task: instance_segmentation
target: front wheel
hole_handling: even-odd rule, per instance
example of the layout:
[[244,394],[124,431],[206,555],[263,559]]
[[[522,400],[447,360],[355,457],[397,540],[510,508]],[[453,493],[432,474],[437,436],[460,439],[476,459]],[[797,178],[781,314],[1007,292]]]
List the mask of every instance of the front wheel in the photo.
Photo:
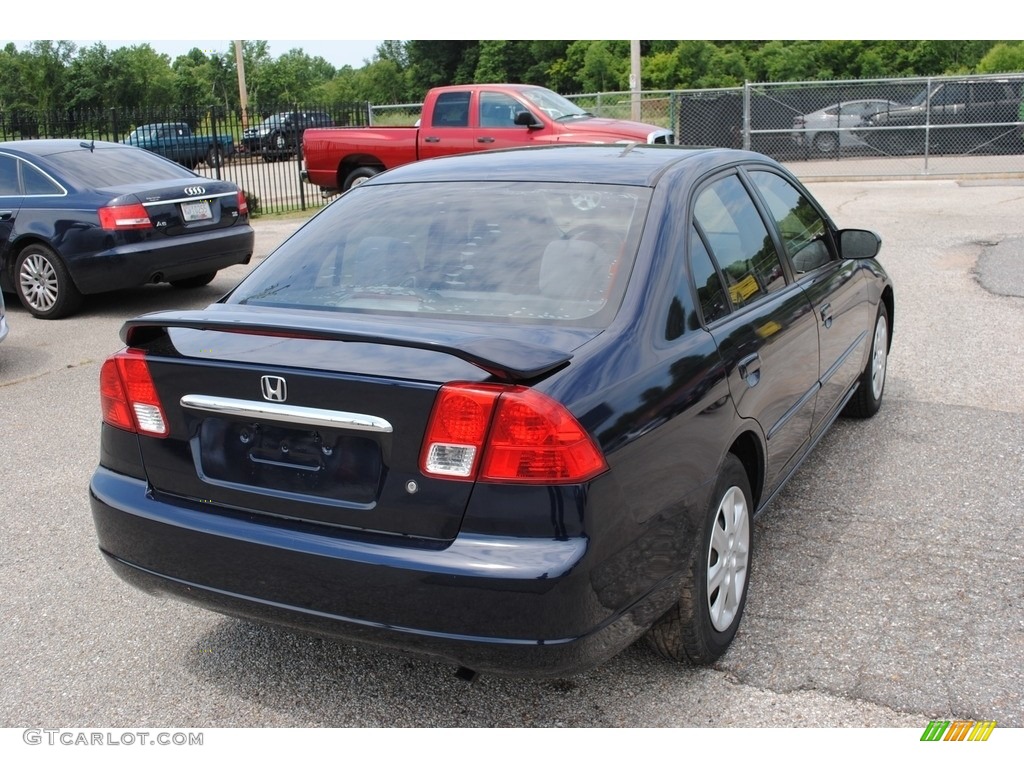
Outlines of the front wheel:
[[720,471],[703,524],[693,539],[700,547],[693,550],[678,602],[650,628],[646,636],[648,643],[661,655],[672,660],[704,665],[712,663],[724,653],[733,639],[740,623],[746,600],[752,554],[752,520],[753,506],[749,480],[742,464],[734,454],[728,454]]
[[73,282],[65,266],[58,255],[52,249],[40,244],[32,244],[23,249],[17,258],[15,266],[16,288],[20,301],[31,314],[42,319],[55,319],[72,314],[81,304],[82,296]]
[[857,418],[869,418],[879,411],[885,386],[889,345],[889,319],[886,305],[881,303],[877,314],[869,359],[860,377],[857,390],[844,410],[845,415]]

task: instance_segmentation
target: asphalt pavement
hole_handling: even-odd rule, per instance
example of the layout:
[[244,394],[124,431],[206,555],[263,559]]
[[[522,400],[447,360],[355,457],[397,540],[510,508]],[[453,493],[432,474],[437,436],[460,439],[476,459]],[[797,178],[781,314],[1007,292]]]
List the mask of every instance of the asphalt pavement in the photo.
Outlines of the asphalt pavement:
[[[670,665],[639,644],[576,679],[537,682],[483,676],[472,684],[459,680],[449,665],[243,622],[136,591],[116,578],[97,551],[86,486],[98,459],[98,374],[103,358],[120,347],[117,331],[125,318],[155,309],[202,306],[228,291],[249,268],[225,269],[210,286],[187,292],[158,286],[89,299],[79,315],[60,321],[36,321],[18,306],[9,306],[10,336],[0,346],[0,580],[1,585],[0,727],[608,726],[862,726],[923,728],[932,719],[996,720],[1000,727],[1024,727],[1024,342],[1024,185],[1012,179],[982,183],[917,180],[820,182],[811,187],[840,225],[875,228],[885,241],[880,259],[896,282],[894,341],[883,409],[870,421],[840,420],[756,525],[751,589],[743,624],[731,649],[712,669]],[[266,217],[255,220],[259,261],[303,219]]]

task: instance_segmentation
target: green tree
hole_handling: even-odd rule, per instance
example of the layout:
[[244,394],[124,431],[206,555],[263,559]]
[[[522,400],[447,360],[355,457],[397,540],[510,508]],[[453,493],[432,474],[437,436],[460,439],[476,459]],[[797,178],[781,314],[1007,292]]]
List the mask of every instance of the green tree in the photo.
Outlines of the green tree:
[[978,73],[1001,73],[1024,72],[1024,42],[1010,43],[1001,42],[993,46],[980,60],[977,67]]

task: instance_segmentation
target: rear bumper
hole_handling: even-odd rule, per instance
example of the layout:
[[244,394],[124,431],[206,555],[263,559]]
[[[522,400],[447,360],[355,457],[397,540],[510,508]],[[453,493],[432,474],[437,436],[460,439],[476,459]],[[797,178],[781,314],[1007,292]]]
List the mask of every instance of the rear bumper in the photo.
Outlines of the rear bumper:
[[194,235],[184,235],[164,240],[154,239],[135,244],[124,245],[86,256],[69,257],[67,266],[79,291],[86,294],[98,293],[135,287],[149,283],[183,279],[249,262],[254,248],[254,232],[248,224],[237,224],[222,230]]
[[462,534],[445,547],[414,546],[342,537],[320,528],[252,518],[154,498],[143,481],[99,468],[92,478],[91,503],[101,550],[114,571],[127,582],[146,591],[182,599],[222,613],[436,657],[479,671],[511,676],[554,677],[570,675],[595,666],[633,642],[672,601],[676,591],[667,578],[622,606],[609,605],[608,563],[597,563],[589,538],[544,539]]

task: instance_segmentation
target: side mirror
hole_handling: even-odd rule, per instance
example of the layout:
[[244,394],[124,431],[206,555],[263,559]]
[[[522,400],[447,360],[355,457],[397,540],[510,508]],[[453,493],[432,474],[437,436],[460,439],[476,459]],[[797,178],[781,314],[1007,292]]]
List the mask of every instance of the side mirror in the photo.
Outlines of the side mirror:
[[541,128],[543,124],[539,122],[533,114],[528,111],[521,111],[516,113],[514,120],[515,125],[525,126],[531,129]]
[[845,259],[867,259],[874,258],[879,252],[881,245],[881,238],[875,233],[869,230],[853,229],[845,229],[838,232],[839,245],[841,257]]

